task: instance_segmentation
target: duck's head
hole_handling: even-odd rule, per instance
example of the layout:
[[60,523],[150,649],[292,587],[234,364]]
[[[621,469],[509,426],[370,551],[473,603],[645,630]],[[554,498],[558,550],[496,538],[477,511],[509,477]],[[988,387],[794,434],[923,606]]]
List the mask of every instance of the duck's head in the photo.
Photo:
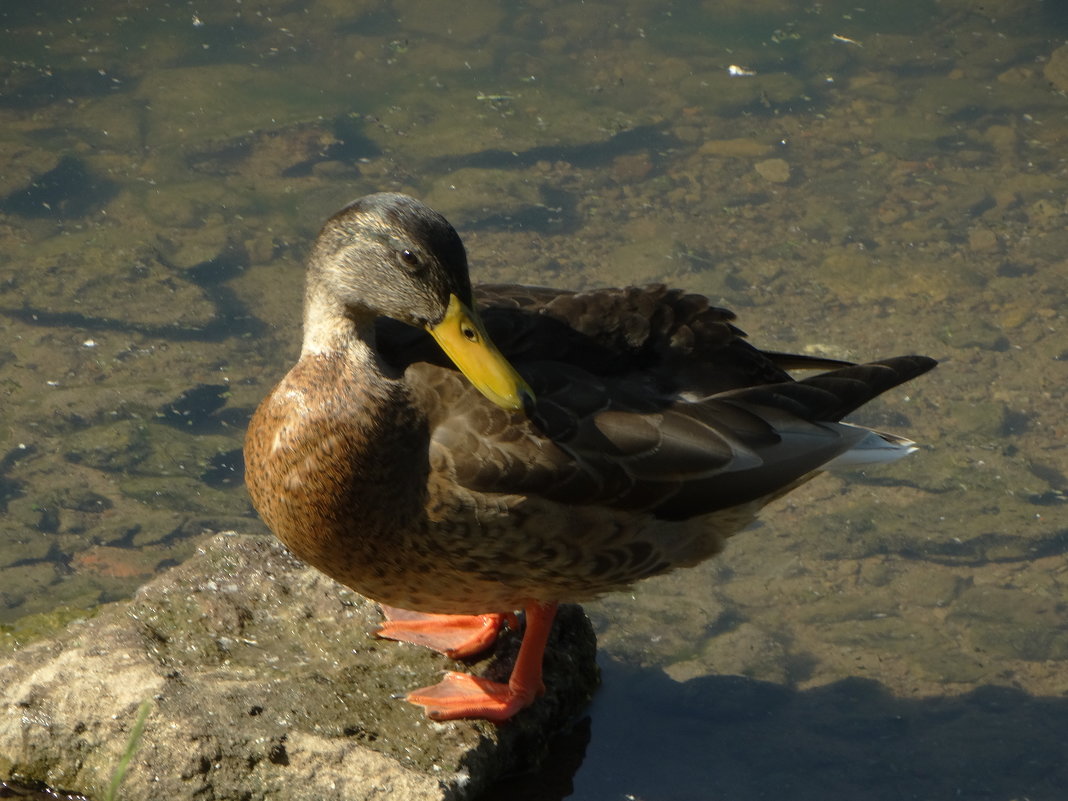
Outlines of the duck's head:
[[403,194],[381,193],[361,197],[328,219],[318,237],[309,262],[306,305],[305,338],[317,336],[315,328],[327,321],[310,318],[316,315],[331,317],[330,325],[342,324],[343,319],[359,324],[384,316],[427,330],[466,377],[490,400],[505,409],[518,410],[533,402],[533,392],[494,345],[474,307],[465,249],[457,233],[444,217],[417,200]]

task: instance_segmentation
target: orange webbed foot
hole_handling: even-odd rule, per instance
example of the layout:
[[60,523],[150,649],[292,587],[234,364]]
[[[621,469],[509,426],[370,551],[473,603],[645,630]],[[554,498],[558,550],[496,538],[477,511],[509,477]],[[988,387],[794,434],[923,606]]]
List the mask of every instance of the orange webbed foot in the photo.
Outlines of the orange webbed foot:
[[412,691],[405,697],[408,702],[423,707],[429,719],[440,721],[477,718],[501,723],[509,719],[522,709],[530,705],[539,693],[532,690],[515,690],[508,684],[503,684],[462,673],[448,672],[440,683]]
[[415,690],[406,696],[406,701],[423,707],[428,717],[440,721],[473,718],[485,719],[498,723],[504,722],[529,705],[544,692],[542,677],[543,658],[557,607],[556,603],[531,603],[526,610],[526,626],[519,652],[508,683],[503,684],[461,673],[449,672],[439,684]]
[[476,615],[428,614],[382,605],[380,606],[386,618],[376,634],[380,637],[414,644],[430,648],[453,659],[465,659],[483,652],[493,645],[502,627],[507,623],[513,626],[517,625],[515,615],[511,613],[499,613]]

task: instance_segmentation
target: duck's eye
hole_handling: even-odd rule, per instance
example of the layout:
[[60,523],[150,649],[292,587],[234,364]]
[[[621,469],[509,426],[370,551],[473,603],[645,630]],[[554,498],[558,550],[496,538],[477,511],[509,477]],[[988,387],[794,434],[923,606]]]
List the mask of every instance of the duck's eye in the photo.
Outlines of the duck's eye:
[[415,269],[420,267],[421,263],[419,257],[414,252],[409,249],[402,249],[400,252],[400,257],[402,261],[408,268]]

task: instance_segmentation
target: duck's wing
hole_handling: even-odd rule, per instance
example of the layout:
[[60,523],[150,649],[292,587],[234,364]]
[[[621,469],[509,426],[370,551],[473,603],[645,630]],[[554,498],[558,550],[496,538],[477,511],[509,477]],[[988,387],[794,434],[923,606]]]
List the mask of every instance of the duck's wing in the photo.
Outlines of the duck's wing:
[[[483,317],[494,341],[529,382],[539,402],[529,419],[488,405],[441,357],[426,352],[421,362],[412,356],[430,347],[423,341],[392,350],[393,358],[405,358],[412,382],[430,416],[434,447],[454,482],[474,491],[534,496],[566,504],[587,504],[647,512],[663,518],[682,519],[780,493],[826,463],[851,450],[869,435],[867,430],[837,423],[842,417],[880,393],[931,368],[933,360],[906,356],[864,366],[761,351],[748,344],[729,311],[711,306],[705,298],[657,286],[583,293],[566,293],[544,289],[493,287],[483,289]],[[829,372],[794,382],[784,367],[836,367]]]
[[[733,324],[736,315],[729,310],[711,305],[707,297],[657,285],[579,292],[549,288],[508,285],[476,285],[475,298],[493,341],[513,363],[549,362],[585,369],[593,375],[615,376],[644,371],[646,381],[656,381],[665,392],[701,396],[752,385],[791,380],[787,370],[832,369],[852,364],[839,360],[756,349],[746,341],[746,334]],[[387,319],[379,320],[379,347],[389,362],[403,366],[420,361],[451,368],[448,358],[424,331]]]
[[[576,292],[501,285],[479,286],[476,291],[489,332],[507,357],[517,363],[555,362],[585,369],[597,376],[640,375],[666,393],[701,396],[745,386],[788,380],[787,364],[807,359],[784,354],[767,354],[748,344],[745,333],[734,325],[735,315],[729,310],[711,305],[707,297],[656,284],[646,286]],[[829,361],[817,359],[810,366],[826,365]]]
[[841,418],[882,393],[933,368],[937,362],[924,356],[902,356],[861,365],[852,365],[801,380],[732,390],[689,405],[672,407],[671,414],[683,414],[703,423],[711,438],[717,438],[731,447],[730,459],[718,471],[706,476],[690,474],[654,511],[658,516],[677,520],[761,498],[774,498],[811,474],[832,464],[865,463],[895,459],[913,450],[913,443],[907,439],[840,422]]

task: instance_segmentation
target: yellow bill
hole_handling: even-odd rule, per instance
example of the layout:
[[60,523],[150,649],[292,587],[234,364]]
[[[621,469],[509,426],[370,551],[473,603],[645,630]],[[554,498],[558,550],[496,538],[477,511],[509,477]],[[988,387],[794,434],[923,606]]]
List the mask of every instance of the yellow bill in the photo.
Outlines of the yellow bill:
[[455,295],[451,295],[449,305],[443,320],[435,326],[426,326],[428,330],[451,360],[479,391],[496,405],[509,410],[521,410],[527,402],[533,403],[534,396],[529,386],[500,352],[490,339],[478,314],[467,306]]

